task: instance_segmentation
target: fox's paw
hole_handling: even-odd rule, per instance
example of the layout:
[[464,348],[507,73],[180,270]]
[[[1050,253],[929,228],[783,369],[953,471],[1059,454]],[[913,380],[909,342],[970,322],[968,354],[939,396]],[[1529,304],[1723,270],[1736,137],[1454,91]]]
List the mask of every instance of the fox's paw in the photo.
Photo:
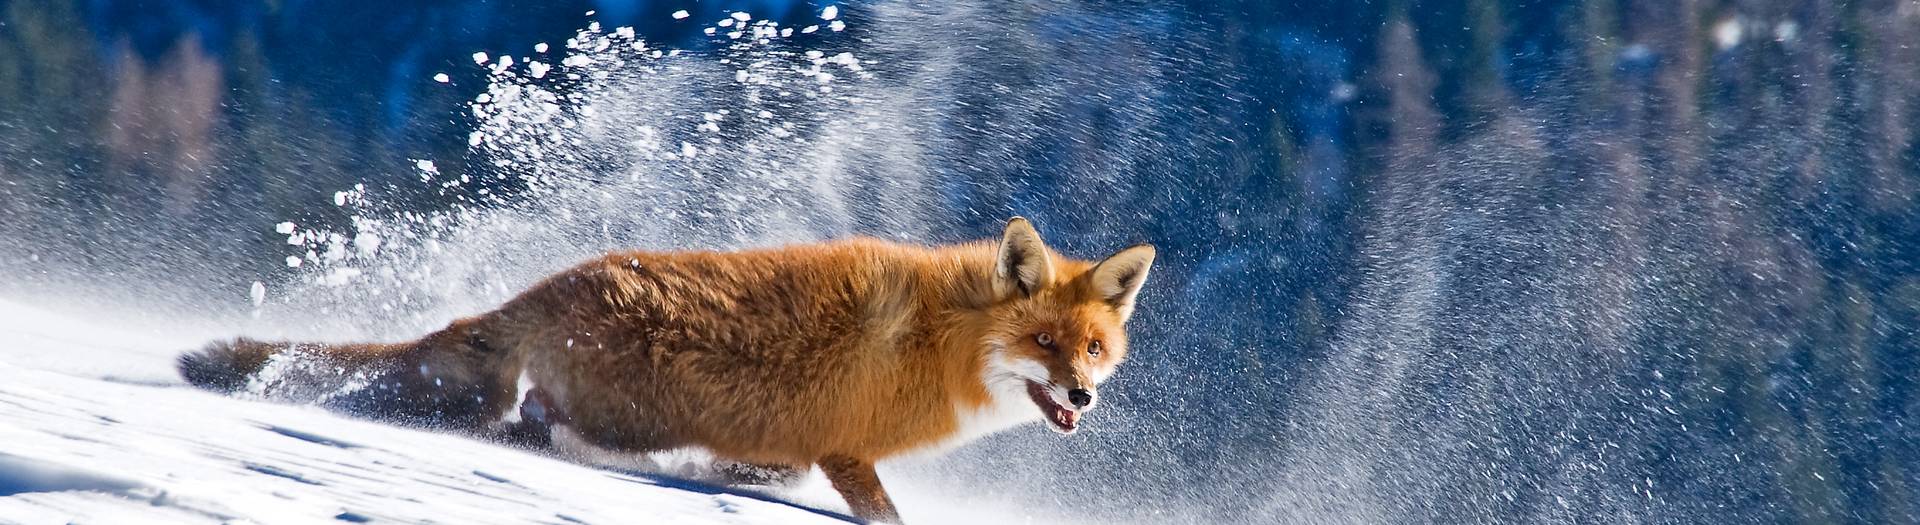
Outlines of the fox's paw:
[[760,465],[721,460],[716,460],[715,469],[721,482],[731,485],[754,485],[781,488],[796,485],[804,479],[809,469],[786,465]]

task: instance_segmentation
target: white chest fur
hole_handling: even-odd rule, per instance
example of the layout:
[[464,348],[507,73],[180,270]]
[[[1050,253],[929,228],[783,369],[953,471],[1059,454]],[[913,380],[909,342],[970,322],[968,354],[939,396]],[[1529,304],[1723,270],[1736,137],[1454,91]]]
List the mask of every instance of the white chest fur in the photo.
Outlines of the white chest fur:
[[953,408],[957,424],[956,432],[942,440],[917,452],[929,454],[942,453],[988,435],[1025,423],[1041,419],[1041,413],[1024,391],[1024,381],[1008,381],[1002,376],[1000,381],[987,380],[990,400],[986,405],[975,407],[957,406]]

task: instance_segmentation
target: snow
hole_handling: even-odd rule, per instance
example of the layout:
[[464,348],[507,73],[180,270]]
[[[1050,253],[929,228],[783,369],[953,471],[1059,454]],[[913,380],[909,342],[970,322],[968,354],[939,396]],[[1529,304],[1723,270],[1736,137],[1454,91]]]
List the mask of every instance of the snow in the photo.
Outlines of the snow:
[[1744,35],[1743,21],[1738,17],[1730,17],[1717,24],[1714,30],[1714,39],[1720,50],[1725,50],[1737,46],[1741,41]]
[[1799,29],[1798,25],[1795,21],[1789,20],[1785,20],[1778,23],[1774,29],[1774,35],[1776,40],[1780,42],[1790,42],[1797,38]]
[[[326,285],[335,287],[344,286],[351,283],[364,272],[359,269],[351,267],[334,267],[321,282]],[[330,250],[327,258],[336,260],[344,257],[344,249]],[[340,244],[333,244],[333,248],[339,248]]]
[[313,523],[334,521],[490,523],[835,523],[841,516],[742,490],[721,489],[670,478],[593,468],[477,440],[347,418],[317,409],[226,397],[189,388],[173,377],[170,360],[179,350],[196,345],[200,338],[156,337],[156,333],[117,330],[0,299],[0,409],[0,514],[7,522],[212,523],[238,520],[263,523]]

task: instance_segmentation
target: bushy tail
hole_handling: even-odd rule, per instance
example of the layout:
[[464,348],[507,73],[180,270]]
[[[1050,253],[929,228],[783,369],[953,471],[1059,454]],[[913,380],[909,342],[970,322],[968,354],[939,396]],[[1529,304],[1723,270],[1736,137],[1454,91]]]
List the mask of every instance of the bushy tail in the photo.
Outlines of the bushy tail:
[[177,359],[181,377],[195,386],[223,393],[248,393],[281,401],[318,404],[360,416],[426,426],[476,429],[500,415],[511,405],[519,363],[506,349],[490,346],[481,319],[464,319],[416,341],[391,344],[318,344],[257,341],[245,338],[213,343],[198,351],[185,353]]
[[275,354],[290,350],[296,345],[288,343],[270,343],[241,338],[236,340],[211,343],[199,351],[192,351],[180,355],[177,360],[178,370],[187,382],[201,388],[223,393],[235,393],[246,388],[252,376],[266,366],[267,361]]

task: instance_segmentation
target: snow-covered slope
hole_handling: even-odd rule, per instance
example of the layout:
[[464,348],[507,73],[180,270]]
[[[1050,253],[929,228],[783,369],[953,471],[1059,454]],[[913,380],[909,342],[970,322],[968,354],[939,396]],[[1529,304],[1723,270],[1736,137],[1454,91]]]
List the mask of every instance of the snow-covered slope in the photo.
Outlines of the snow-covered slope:
[[722,490],[678,480],[592,468],[466,438],[344,418],[313,408],[233,399],[191,389],[172,377],[170,358],[199,340],[78,321],[16,303],[0,301],[0,523],[200,523],[240,520],[264,523],[383,522],[499,523],[842,523],[842,516],[743,491]]

